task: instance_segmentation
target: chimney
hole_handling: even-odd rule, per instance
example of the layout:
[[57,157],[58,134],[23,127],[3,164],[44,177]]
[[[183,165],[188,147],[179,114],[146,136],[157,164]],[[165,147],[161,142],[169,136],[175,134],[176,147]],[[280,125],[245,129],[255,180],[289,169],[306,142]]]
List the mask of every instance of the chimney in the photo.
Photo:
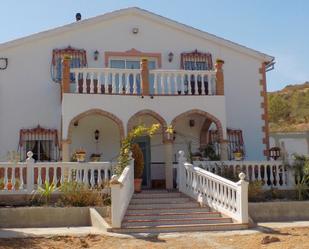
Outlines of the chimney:
[[76,21],[80,21],[81,19],[81,13],[76,13],[75,18],[76,16]]

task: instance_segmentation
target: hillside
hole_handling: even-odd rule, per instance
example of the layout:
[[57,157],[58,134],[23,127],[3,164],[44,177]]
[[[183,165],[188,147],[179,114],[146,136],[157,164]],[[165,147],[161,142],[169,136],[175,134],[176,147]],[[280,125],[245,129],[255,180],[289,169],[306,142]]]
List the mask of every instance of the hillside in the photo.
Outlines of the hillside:
[[269,111],[270,131],[309,131],[309,82],[306,82],[302,84],[293,85],[289,85],[279,91],[273,92],[268,93],[269,107]]

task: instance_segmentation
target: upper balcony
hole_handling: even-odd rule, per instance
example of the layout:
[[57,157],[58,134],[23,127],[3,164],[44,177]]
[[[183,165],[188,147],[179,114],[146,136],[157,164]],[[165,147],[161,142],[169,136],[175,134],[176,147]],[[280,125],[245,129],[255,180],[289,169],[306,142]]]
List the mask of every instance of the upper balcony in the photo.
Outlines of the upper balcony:
[[[70,69],[68,60],[64,60],[62,88],[62,93],[89,94],[122,95],[153,96],[183,96],[220,95],[224,95],[223,74],[222,66],[223,62],[219,61],[216,65],[216,70],[183,70],[155,69],[149,70],[147,60],[143,59],[141,62],[141,69],[96,68],[78,68]],[[69,83],[73,80],[73,83]]]

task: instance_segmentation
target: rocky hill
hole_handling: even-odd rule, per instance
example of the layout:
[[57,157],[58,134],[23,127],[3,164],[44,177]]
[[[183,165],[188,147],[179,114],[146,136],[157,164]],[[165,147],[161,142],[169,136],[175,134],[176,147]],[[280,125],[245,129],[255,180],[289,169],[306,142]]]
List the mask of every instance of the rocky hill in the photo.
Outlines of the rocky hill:
[[289,85],[281,90],[274,92],[268,93],[269,107],[269,111],[270,131],[309,131],[309,82],[306,82],[302,84]]

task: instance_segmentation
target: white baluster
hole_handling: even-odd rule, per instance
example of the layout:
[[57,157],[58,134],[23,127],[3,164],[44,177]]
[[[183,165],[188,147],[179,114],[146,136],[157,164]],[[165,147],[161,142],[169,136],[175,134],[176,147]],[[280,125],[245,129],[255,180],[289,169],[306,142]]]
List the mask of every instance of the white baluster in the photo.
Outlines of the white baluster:
[[9,189],[7,188],[8,182],[8,167],[5,167],[4,178],[4,190],[5,190]]
[[133,73],[133,94],[137,94],[137,74],[135,73]]
[[109,93],[109,89],[108,78],[109,75],[106,71],[104,74],[104,86],[105,92],[103,93],[108,94]]
[[57,166],[54,166],[53,169],[53,184],[56,185],[57,185],[58,181],[57,176]]
[[97,73],[97,93],[100,94],[101,94],[102,89],[101,88],[101,73],[99,73],[101,72]]
[[279,179],[280,181],[279,172],[279,166],[277,165],[275,165],[276,173],[276,187],[280,187],[280,184]]
[[126,94],[130,94],[130,73],[126,73],[126,78],[125,76],[126,82]]
[[157,95],[158,93],[158,84],[157,77],[157,73],[154,73],[154,94]]
[[206,93],[205,89],[204,78],[207,76],[203,74],[200,75],[201,79],[201,95],[205,95],[205,91]]
[[44,168],[47,169],[45,170],[46,172],[45,182],[49,182],[50,181],[49,172],[49,167]]
[[92,188],[95,186],[94,170],[92,167],[91,169],[90,173],[91,171],[90,184]]
[[115,94],[117,90],[116,87],[116,73],[112,73],[111,75],[112,85],[112,93]]
[[79,73],[77,72],[75,72],[75,93],[79,93],[79,83],[78,79]]
[[41,167],[38,167],[38,172],[37,185],[40,186],[42,185],[41,171]]
[[98,178],[97,183],[99,188],[102,184],[102,179],[101,172],[101,168],[98,168]]
[[20,165],[19,169],[20,179],[19,178],[20,184],[19,188],[21,191],[24,187],[23,174],[23,169]]
[[170,95],[171,95],[172,86],[171,85],[171,81],[172,75],[171,74],[167,74],[167,94]]
[[261,165],[258,164],[257,166],[258,170],[258,176],[257,180],[260,181],[261,181]]
[[107,181],[108,179],[108,169],[105,168],[104,171],[104,180]]
[[83,171],[84,175],[83,176],[83,182],[87,187],[88,185],[88,169],[84,168]]
[[15,190],[16,179],[15,178],[15,168],[13,165],[11,169],[12,170],[11,181],[12,186],[12,190]]
[[[72,176],[72,171],[73,169],[72,168],[68,168],[68,177],[67,182],[72,182],[73,181]],[[76,173],[76,178],[77,176],[77,171]]]
[[82,89],[83,87],[82,92],[83,93],[87,93],[87,73],[85,72],[83,72],[83,84]]

